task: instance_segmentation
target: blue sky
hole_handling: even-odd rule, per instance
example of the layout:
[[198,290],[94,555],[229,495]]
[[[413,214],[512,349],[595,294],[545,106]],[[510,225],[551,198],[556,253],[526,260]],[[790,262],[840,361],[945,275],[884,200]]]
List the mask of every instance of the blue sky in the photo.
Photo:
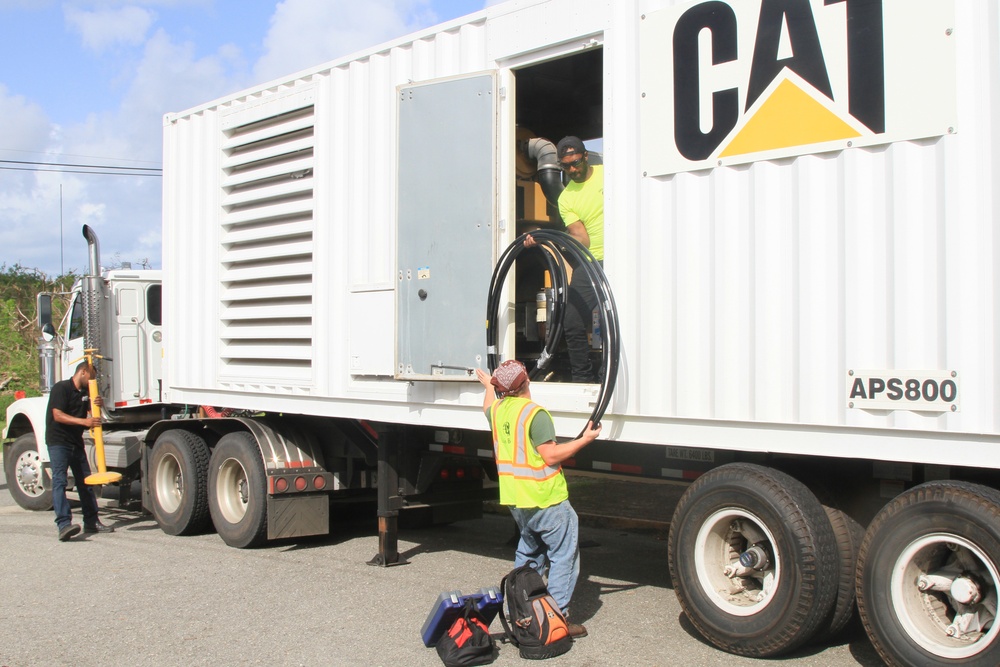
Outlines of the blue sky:
[[160,267],[160,178],[146,175],[102,175],[47,171],[16,162],[35,162],[160,167],[162,115],[175,112],[480,9],[498,0],[137,0],[0,0],[0,265],[34,268],[50,276],[86,269],[86,251],[79,229],[88,223],[100,234],[104,263],[127,261]]

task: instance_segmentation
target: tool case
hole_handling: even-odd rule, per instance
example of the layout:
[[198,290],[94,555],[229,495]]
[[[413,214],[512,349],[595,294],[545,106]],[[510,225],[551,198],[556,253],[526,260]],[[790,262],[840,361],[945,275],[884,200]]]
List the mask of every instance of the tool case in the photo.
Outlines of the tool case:
[[480,614],[485,624],[489,626],[499,611],[503,603],[503,597],[501,591],[496,587],[485,587],[470,595],[462,595],[460,591],[452,591],[442,592],[436,600],[421,629],[421,637],[426,647],[433,647],[458,616],[462,614],[466,601],[471,598],[474,602],[476,611]]

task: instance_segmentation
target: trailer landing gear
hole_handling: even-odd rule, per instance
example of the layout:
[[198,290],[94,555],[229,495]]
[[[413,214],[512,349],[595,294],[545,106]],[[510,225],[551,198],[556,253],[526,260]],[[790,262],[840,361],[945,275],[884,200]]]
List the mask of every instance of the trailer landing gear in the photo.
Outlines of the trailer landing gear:
[[406,560],[401,558],[398,549],[398,517],[402,502],[399,493],[399,476],[396,467],[401,439],[401,432],[388,426],[387,428],[378,430],[377,486],[379,545],[378,552],[367,564],[384,567],[407,564]]

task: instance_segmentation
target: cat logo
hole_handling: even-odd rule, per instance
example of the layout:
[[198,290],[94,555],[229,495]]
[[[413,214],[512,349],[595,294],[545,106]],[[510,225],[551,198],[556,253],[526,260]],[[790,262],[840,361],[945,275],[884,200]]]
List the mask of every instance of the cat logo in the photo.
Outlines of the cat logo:
[[945,135],[956,131],[954,0],[710,0],[677,6],[644,16],[641,25],[641,69],[642,169],[648,176]]

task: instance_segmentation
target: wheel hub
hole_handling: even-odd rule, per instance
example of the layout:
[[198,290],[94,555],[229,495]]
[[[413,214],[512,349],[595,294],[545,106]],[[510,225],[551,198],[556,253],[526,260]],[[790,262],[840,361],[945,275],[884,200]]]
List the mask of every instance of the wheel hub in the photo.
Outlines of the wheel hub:
[[181,507],[184,495],[184,480],[181,465],[176,456],[171,453],[165,453],[156,466],[154,473],[155,479],[155,492],[158,504],[163,511],[169,514],[177,512]]
[[909,635],[921,646],[935,655],[951,659],[959,659],[976,655],[997,639],[1000,628],[996,623],[998,585],[1000,577],[991,559],[976,546],[955,535],[927,535],[913,543],[899,556],[891,588],[892,600]]
[[728,508],[717,512],[706,520],[697,536],[695,558],[698,577],[704,591],[719,608],[733,615],[746,616],[758,613],[770,602],[778,584],[780,565],[772,554],[771,544],[772,539],[760,519],[740,508]]
[[246,472],[240,462],[234,458],[228,458],[220,464],[218,476],[218,500],[220,510],[227,521],[234,524],[239,523],[245,515],[250,501],[250,488]]
[[37,452],[27,452],[18,459],[16,466],[16,478],[19,486],[25,494],[36,497],[41,495],[43,492],[41,481],[41,462]]
[[739,556],[739,563],[744,567],[759,571],[767,569],[770,565],[770,559],[766,550],[760,545],[754,545],[748,549]]

